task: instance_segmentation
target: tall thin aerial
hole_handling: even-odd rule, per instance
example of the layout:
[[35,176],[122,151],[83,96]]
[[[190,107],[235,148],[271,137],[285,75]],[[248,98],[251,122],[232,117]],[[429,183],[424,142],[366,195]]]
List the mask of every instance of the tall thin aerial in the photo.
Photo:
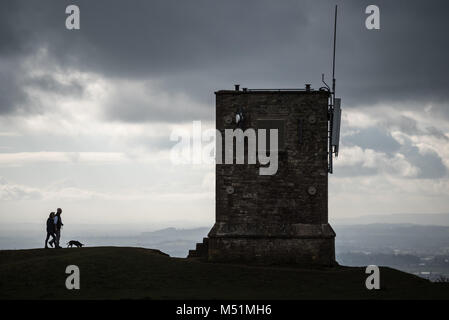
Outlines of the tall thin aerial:
[[338,158],[339,146],[340,125],[341,119],[341,99],[336,97],[335,93],[336,91],[335,66],[336,52],[337,21],[338,6],[336,4],[335,8],[334,23],[333,46],[332,73],[332,87],[329,105],[329,143],[328,150],[329,160],[328,169],[329,173],[333,173],[333,153]]

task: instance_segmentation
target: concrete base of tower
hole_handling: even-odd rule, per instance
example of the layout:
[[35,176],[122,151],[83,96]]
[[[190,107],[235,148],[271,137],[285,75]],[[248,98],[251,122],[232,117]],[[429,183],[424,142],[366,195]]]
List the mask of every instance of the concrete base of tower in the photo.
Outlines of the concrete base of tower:
[[239,234],[235,232],[223,233],[219,230],[228,229],[223,225],[216,224],[209,234],[208,239],[208,260],[219,262],[238,262],[262,264],[286,264],[332,266],[336,265],[335,256],[335,234],[329,224],[321,225],[310,225],[300,224],[294,225],[282,230],[282,233],[278,232],[260,233],[248,232]]

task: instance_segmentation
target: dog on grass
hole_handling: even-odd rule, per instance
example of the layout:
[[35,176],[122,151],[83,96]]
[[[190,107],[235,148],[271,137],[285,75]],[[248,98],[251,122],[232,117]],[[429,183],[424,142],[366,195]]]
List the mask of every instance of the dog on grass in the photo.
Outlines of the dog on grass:
[[79,248],[83,247],[84,243],[83,245],[81,242],[74,240],[72,240],[67,243],[67,247],[71,247],[71,249],[74,245],[75,246]]

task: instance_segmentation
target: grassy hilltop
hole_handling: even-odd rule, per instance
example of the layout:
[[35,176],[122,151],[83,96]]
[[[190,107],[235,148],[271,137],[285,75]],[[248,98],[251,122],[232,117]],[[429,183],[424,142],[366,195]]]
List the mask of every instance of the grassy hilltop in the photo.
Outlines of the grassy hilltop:
[[[381,290],[368,291],[365,287],[366,274],[364,268],[344,267],[318,269],[307,269],[292,267],[268,267],[210,263],[178,258],[172,258],[156,250],[126,247],[90,247],[92,248],[48,250],[41,249],[0,251],[0,299],[414,299],[449,298],[449,283],[433,283],[421,278],[389,268],[381,268]],[[66,290],[65,285],[65,267],[71,264],[77,265],[80,269],[81,290]]]

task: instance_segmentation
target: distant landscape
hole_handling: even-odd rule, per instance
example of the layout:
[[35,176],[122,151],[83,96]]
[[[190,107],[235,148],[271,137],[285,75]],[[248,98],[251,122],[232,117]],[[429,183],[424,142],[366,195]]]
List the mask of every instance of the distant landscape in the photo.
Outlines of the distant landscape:
[[[449,214],[431,215],[408,215],[370,216],[365,218],[343,219],[331,222],[337,234],[336,243],[336,258],[341,265],[352,266],[365,266],[371,264],[391,267],[435,281],[446,281],[449,277]],[[157,230],[152,230],[145,226],[91,225],[66,225],[62,236],[65,242],[72,239],[80,240],[89,247],[98,246],[128,246],[158,249],[174,257],[186,257],[188,250],[193,248],[210,231],[210,226],[187,229],[170,227]],[[43,226],[36,224],[23,224],[13,227],[6,225],[0,226],[0,250],[38,248],[42,247],[44,239]],[[440,225],[430,225],[436,222]]]

